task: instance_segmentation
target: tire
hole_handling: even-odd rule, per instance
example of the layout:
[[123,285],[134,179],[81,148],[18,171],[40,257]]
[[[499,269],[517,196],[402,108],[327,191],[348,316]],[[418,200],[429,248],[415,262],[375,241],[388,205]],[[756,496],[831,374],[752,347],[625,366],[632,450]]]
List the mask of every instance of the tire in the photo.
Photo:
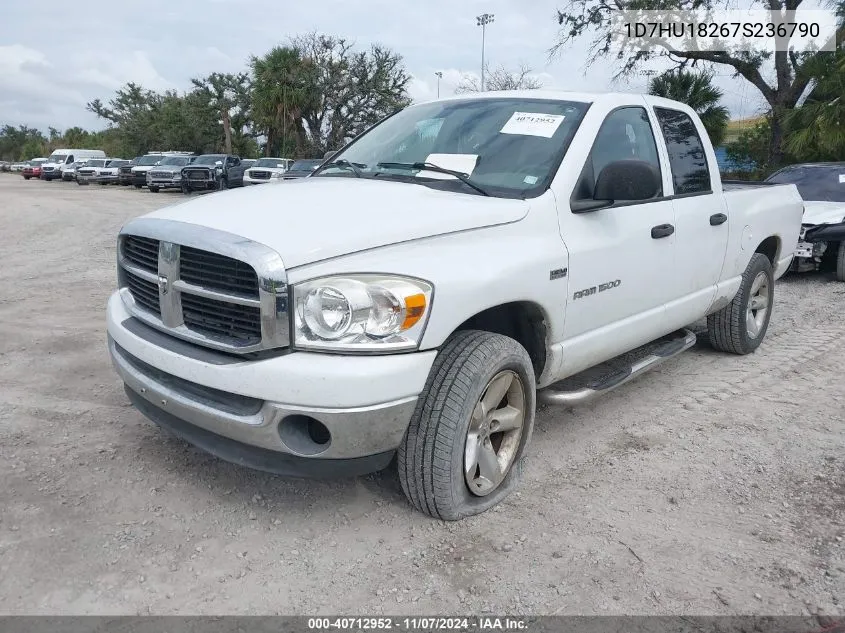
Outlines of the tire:
[[151,186],[149,187],[149,191],[153,193],[157,193],[160,191],[159,187]]
[[23,176],[24,179],[28,181],[31,177],[32,176]]
[[140,189],[144,186],[142,185],[136,184],[133,186],[137,189]]
[[845,241],[839,243],[836,261],[836,266],[835,273],[837,281],[845,282]]
[[222,177],[218,183],[218,185],[217,190],[222,191],[222,190],[226,190],[229,188],[227,179]]
[[[410,503],[421,512],[442,520],[457,520],[486,511],[501,502],[517,485],[521,474],[524,452],[533,431],[536,399],[534,370],[527,351],[513,339],[497,334],[473,330],[458,332],[445,343],[436,358],[398,452],[397,463],[401,486]],[[492,442],[478,442],[479,454],[491,455],[490,449],[483,450],[484,446],[493,447],[494,462],[500,474],[503,455],[506,464],[504,476],[495,476],[501,482],[487,490],[481,490],[480,472],[476,467],[465,477],[464,467],[470,426],[478,426],[474,413],[480,411],[481,398],[490,394],[488,387],[500,380],[510,379],[506,408],[521,410],[522,425],[518,437],[515,430],[492,435]],[[501,397],[491,410],[499,410],[505,399]],[[485,434],[486,415],[479,434]],[[470,478],[478,491],[470,491]],[[478,457],[476,463],[480,465],[483,460]]]
[[[709,339],[712,346],[719,351],[741,355],[753,353],[764,339],[769,323],[774,303],[774,282],[772,266],[768,258],[760,253],[754,253],[743,275],[740,288],[731,303],[721,310],[708,316],[707,320]],[[750,321],[756,331],[748,328]],[[759,311],[765,308],[765,312],[761,316]],[[750,307],[756,302],[759,308]],[[765,306],[762,306],[761,300],[765,300]]]

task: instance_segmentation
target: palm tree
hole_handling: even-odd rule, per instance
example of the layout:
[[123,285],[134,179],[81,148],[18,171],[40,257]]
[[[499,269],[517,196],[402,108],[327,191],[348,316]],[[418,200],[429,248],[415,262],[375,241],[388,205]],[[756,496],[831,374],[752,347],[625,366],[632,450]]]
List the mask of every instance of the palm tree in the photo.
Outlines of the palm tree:
[[277,46],[262,57],[252,57],[250,63],[253,74],[253,115],[256,122],[267,134],[266,155],[270,156],[291,151],[286,133],[293,127],[298,141],[295,145],[300,145],[302,109],[309,97],[305,65],[298,48]]
[[786,114],[787,134],[785,142],[786,147],[797,159],[810,161],[829,160],[841,160],[845,154],[845,52],[838,52],[833,56],[818,56],[806,63],[802,69],[812,78],[814,85],[804,104]]
[[698,114],[714,146],[719,146],[724,139],[730,116],[727,108],[719,104],[723,96],[723,92],[712,84],[712,74],[705,72],[693,72],[680,69],[666,72],[652,79],[649,84],[648,92],[652,95],[663,97],[685,103]]

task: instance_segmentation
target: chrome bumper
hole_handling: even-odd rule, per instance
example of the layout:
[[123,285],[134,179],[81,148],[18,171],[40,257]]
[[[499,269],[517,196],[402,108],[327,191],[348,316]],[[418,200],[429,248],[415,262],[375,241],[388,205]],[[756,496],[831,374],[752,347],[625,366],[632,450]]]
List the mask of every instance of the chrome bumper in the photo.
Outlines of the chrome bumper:
[[[390,458],[400,443],[416,406],[417,397],[358,408],[326,409],[292,406],[224,392],[197,384],[163,372],[130,355],[109,336],[108,347],[113,365],[133,398],[142,404],[138,407],[144,414],[163,426],[161,418],[169,417],[187,425],[241,445],[275,453],[282,459],[286,456],[325,463],[379,456],[378,463]],[[316,420],[328,430],[330,438],[322,443],[315,442],[304,429],[301,422],[308,418]],[[181,433],[186,439],[213,453],[219,454],[189,437],[191,433]],[[248,461],[238,461],[249,466]]]

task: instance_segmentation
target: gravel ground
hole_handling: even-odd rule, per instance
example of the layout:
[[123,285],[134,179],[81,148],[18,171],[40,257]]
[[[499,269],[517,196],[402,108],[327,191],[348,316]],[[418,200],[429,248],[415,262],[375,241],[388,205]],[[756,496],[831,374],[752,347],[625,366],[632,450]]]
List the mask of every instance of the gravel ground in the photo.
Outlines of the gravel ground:
[[37,182],[2,173],[0,187],[0,614],[284,614],[329,613],[392,614],[509,612],[516,614],[845,614],[845,382],[845,287],[822,274],[786,278],[778,286],[775,312],[765,344],[751,357],[733,357],[713,352],[703,344],[589,406],[540,410],[521,490],[493,512],[454,524],[439,523],[413,511],[403,498],[396,476],[389,472],[353,480],[322,482],[288,480],[223,463],[160,431],[130,407],[106,354],[104,306],[115,284],[115,235],[123,221],[180,199],[180,194],[138,192],[134,189]]

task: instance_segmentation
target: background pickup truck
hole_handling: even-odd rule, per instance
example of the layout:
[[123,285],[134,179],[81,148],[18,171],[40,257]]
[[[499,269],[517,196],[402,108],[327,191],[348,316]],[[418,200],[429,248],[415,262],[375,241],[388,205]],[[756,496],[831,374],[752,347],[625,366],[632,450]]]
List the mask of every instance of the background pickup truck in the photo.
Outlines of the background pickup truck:
[[217,190],[227,189],[231,187],[244,187],[244,174],[246,167],[238,156],[219,154],[206,154],[196,158],[193,163],[182,169],[182,179],[181,184],[183,192]]
[[196,199],[129,221],[118,235],[118,289],[107,304],[110,355],[133,404],[153,421],[212,453],[239,464],[283,474],[325,477],[358,474],[385,468],[395,459],[404,492],[416,509],[449,521],[479,513],[499,503],[515,487],[532,434],[537,400],[568,406],[598,396],[695,344],[696,336],[685,327],[706,317],[710,345],[726,353],[749,354],[763,342],[774,305],[774,283],[789,268],[801,226],[802,202],[795,185],[722,186],[712,146],[698,118],[686,105],[654,97],[625,94],[581,94],[529,91],[464,96],[411,106],[370,129],[301,180],[277,187],[254,187]]

